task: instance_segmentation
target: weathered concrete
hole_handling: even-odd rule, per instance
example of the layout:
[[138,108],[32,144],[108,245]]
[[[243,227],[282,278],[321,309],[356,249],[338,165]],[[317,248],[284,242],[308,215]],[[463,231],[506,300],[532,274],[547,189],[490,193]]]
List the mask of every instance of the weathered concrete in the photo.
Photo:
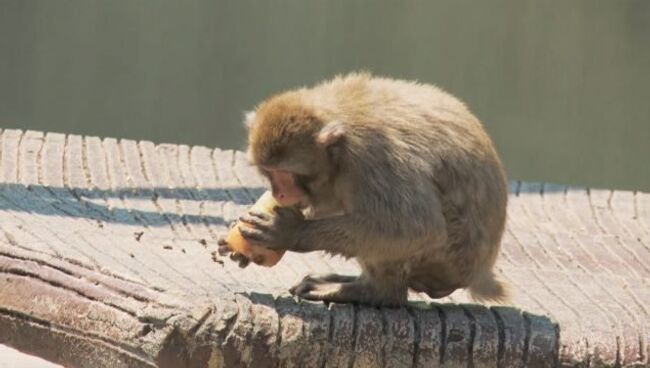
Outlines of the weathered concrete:
[[239,152],[144,142],[6,130],[0,134],[0,342],[69,367],[277,367],[454,367],[647,366],[650,353],[650,194],[512,182],[508,226],[497,270],[512,284],[514,307],[488,307],[470,304],[462,291],[436,303],[422,302],[403,309],[379,309],[293,301],[285,289],[307,272],[357,272],[355,264],[314,254],[289,254],[272,270],[253,266],[242,270],[228,260],[222,265],[211,261],[218,235],[262,193],[264,183]]

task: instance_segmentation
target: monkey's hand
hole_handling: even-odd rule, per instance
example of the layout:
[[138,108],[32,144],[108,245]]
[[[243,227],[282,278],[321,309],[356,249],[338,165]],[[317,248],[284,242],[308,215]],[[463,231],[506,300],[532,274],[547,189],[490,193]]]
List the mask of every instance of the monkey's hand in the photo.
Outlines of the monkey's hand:
[[306,221],[302,213],[292,209],[279,207],[274,207],[274,214],[269,214],[257,211],[251,211],[239,219],[248,226],[240,226],[239,230],[244,238],[257,243],[262,246],[275,250],[281,250],[298,251],[297,247],[299,243],[299,235],[301,231],[306,225]]
[[[220,256],[224,256],[228,255],[230,259],[236,262],[240,266],[238,267],[244,268],[248,266],[251,260],[239,253],[233,252],[230,248],[226,240],[228,234],[224,234],[218,237],[218,246],[217,251]],[[235,227],[237,223],[234,220],[229,226],[230,231]]]

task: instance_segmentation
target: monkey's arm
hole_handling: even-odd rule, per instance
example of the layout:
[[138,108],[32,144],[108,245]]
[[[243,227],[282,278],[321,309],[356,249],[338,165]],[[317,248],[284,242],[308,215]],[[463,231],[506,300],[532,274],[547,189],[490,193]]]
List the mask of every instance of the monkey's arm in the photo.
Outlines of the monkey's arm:
[[[239,228],[245,238],[275,250],[288,250],[296,252],[308,252],[320,250],[348,257],[356,257],[361,246],[363,230],[363,225],[356,221],[354,216],[344,215],[314,220],[307,220],[291,211],[285,211],[280,208],[275,216],[254,212],[242,216],[241,221],[245,222],[250,225]],[[367,239],[362,243],[368,243]]]
[[346,257],[354,257],[358,255],[361,246],[360,229],[354,230],[354,224],[357,222],[350,214],[322,219],[305,221],[303,225],[295,234],[295,243],[293,251],[300,252],[323,251]]
[[419,239],[435,243],[442,238],[446,237],[444,222],[440,216],[434,216],[429,219],[429,227],[425,229],[421,225],[422,221],[413,220],[385,222],[374,220],[370,215],[350,214],[313,220],[305,220],[302,216],[290,211],[280,208],[275,216],[266,214],[253,212],[243,216],[240,220],[250,225],[238,228],[242,235],[247,239],[274,250],[286,250],[298,252],[324,251],[346,257],[356,257],[363,253],[374,253],[378,252],[394,254],[398,252],[409,253],[415,251],[412,247],[422,243]]

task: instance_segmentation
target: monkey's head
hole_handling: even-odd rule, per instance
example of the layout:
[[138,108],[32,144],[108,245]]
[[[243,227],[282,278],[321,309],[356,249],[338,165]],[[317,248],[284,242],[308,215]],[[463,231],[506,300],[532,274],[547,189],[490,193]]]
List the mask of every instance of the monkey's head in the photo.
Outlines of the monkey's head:
[[333,199],[333,182],[337,169],[337,153],[345,132],[344,125],[336,121],[329,121],[306,103],[304,98],[300,93],[290,92],[273,97],[259,105],[255,111],[247,114],[246,123],[248,130],[248,153],[249,159],[269,181],[275,198],[282,206],[317,207],[319,203],[331,203]]

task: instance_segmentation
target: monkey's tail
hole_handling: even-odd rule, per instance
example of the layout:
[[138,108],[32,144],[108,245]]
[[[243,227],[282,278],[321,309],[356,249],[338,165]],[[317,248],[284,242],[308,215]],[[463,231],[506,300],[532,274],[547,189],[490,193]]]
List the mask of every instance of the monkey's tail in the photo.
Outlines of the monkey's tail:
[[506,303],[510,298],[510,292],[508,284],[501,280],[493,272],[489,271],[477,276],[469,286],[468,289],[473,300],[479,302],[487,302]]

